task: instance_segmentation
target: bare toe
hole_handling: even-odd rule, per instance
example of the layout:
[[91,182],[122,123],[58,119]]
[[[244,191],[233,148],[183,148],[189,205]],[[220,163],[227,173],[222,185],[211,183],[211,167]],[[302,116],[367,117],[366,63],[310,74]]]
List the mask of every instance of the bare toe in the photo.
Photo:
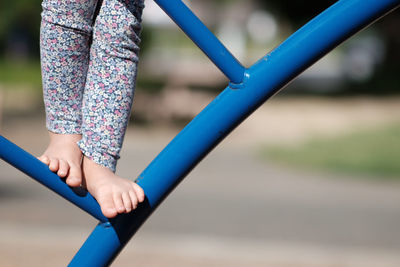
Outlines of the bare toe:
[[131,190],[129,191],[130,201],[131,199],[133,209],[136,209],[138,204],[138,200],[137,196],[133,190]]
[[68,174],[69,169],[69,165],[66,161],[62,160],[59,160],[59,168],[57,173],[58,175],[59,176],[63,178]]
[[128,192],[124,192],[122,195],[122,198],[125,209],[128,214],[132,209],[133,203],[132,204],[131,199]]
[[54,172],[58,171],[59,167],[59,160],[55,158],[50,158],[50,160],[49,169]]
[[115,210],[114,202],[112,198],[111,194],[105,193],[107,194],[100,195],[97,199],[98,203],[99,203],[103,214],[108,218],[112,218],[114,217],[118,214],[116,208]]
[[140,203],[144,201],[145,197],[145,194],[143,190],[138,184],[134,183],[133,182],[133,187],[136,194],[136,196],[138,200]]
[[114,203],[116,210],[117,208],[118,213],[124,213],[126,211],[125,208],[125,207],[123,203],[122,197],[120,193],[115,193],[114,196]]
[[69,174],[67,178],[66,182],[69,186],[76,187],[81,185],[82,181],[82,172],[80,167],[75,165],[76,164],[71,164],[70,167]]
[[50,160],[48,156],[44,155],[41,156],[37,158],[39,159],[39,160],[45,164],[48,165],[50,164]]

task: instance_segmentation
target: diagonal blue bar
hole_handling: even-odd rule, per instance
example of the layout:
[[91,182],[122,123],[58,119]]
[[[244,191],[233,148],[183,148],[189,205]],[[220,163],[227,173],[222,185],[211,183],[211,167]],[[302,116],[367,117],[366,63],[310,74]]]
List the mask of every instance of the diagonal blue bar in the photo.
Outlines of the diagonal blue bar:
[[[294,34],[277,48],[268,54],[246,71],[243,83],[239,84],[231,84],[180,132],[140,175],[138,182],[144,190],[147,198],[145,203],[132,213],[119,216],[114,220],[110,220],[110,224],[99,224],[92,233],[72,260],[69,266],[108,266],[132,236],[154,210],[178,184],[214,147],[259,106],[305,69],[347,38],[391,10],[400,5],[400,0],[341,0],[315,18]],[[86,257],[89,252],[97,257]]]
[[236,83],[242,82],[245,69],[218,39],[181,0],[154,0],[171,18],[211,60],[228,78],[231,82]]
[[102,213],[96,200],[85,190],[72,189],[57,175],[49,170],[48,166],[44,164],[36,158],[30,154],[0,135],[0,158],[12,165],[37,181],[87,212],[97,219],[103,222],[107,222],[108,220]]

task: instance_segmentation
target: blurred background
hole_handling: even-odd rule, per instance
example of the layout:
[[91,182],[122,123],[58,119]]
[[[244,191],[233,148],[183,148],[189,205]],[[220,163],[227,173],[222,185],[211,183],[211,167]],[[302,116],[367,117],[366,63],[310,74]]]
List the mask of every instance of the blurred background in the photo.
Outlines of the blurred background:
[[[128,266],[139,264],[146,266],[400,266],[400,150],[400,99],[399,90],[400,34],[400,13],[398,9],[344,43],[306,71],[282,91],[265,104],[237,129],[200,164],[152,216],[116,260],[114,266]],[[170,20],[153,1],[145,0],[139,72],[132,118],[126,137],[118,171],[121,176],[135,178],[168,142],[227,85],[227,79]],[[5,163],[0,161],[0,266],[65,266],[94,226],[95,221]],[[17,0],[0,4],[0,133],[36,156],[46,149],[47,137],[44,119],[39,54],[40,0]],[[313,17],[336,1],[301,1],[253,0],[186,0],[187,4],[222,41],[245,66],[250,66]]]

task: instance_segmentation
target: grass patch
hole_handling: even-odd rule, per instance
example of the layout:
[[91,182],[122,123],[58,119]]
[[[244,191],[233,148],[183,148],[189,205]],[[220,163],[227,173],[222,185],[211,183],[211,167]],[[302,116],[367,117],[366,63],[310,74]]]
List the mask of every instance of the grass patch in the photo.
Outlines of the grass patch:
[[393,125],[378,129],[359,131],[354,133],[333,138],[315,138],[305,143],[295,146],[290,147],[276,146],[269,146],[262,149],[262,155],[272,161],[289,166],[300,168],[320,170],[341,173],[364,175],[371,177],[393,178],[400,179],[400,125]]

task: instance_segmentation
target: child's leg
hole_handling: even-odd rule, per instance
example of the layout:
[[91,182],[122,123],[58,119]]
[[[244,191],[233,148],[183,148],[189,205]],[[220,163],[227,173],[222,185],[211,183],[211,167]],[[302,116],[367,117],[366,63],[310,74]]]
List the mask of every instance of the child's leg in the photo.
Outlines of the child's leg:
[[93,18],[98,0],[87,0],[83,1],[77,0],[62,1],[56,0],[43,0],[42,5],[43,9],[40,38],[43,90],[46,113],[46,122],[50,137],[49,147],[39,159],[48,165],[52,171],[56,171],[60,177],[67,177],[67,183],[72,186],[79,186],[81,182],[81,162],[82,154],[76,143],[81,139],[81,132],[82,116],[81,112],[82,104],[82,99],[89,61],[89,42],[92,31]]
[[143,202],[144,196],[143,192],[137,184],[114,175],[117,159],[118,159],[128,122],[130,116],[136,77],[141,26],[141,15],[143,7],[143,0],[104,0],[102,4],[94,25],[93,40],[90,53],[90,61],[83,102],[82,140],[78,143],[84,155],[83,164],[83,172],[88,190],[97,200],[101,206],[104,214],[108,217],[114,217],[117,213],[128,212],[136,207],[138,200]]

